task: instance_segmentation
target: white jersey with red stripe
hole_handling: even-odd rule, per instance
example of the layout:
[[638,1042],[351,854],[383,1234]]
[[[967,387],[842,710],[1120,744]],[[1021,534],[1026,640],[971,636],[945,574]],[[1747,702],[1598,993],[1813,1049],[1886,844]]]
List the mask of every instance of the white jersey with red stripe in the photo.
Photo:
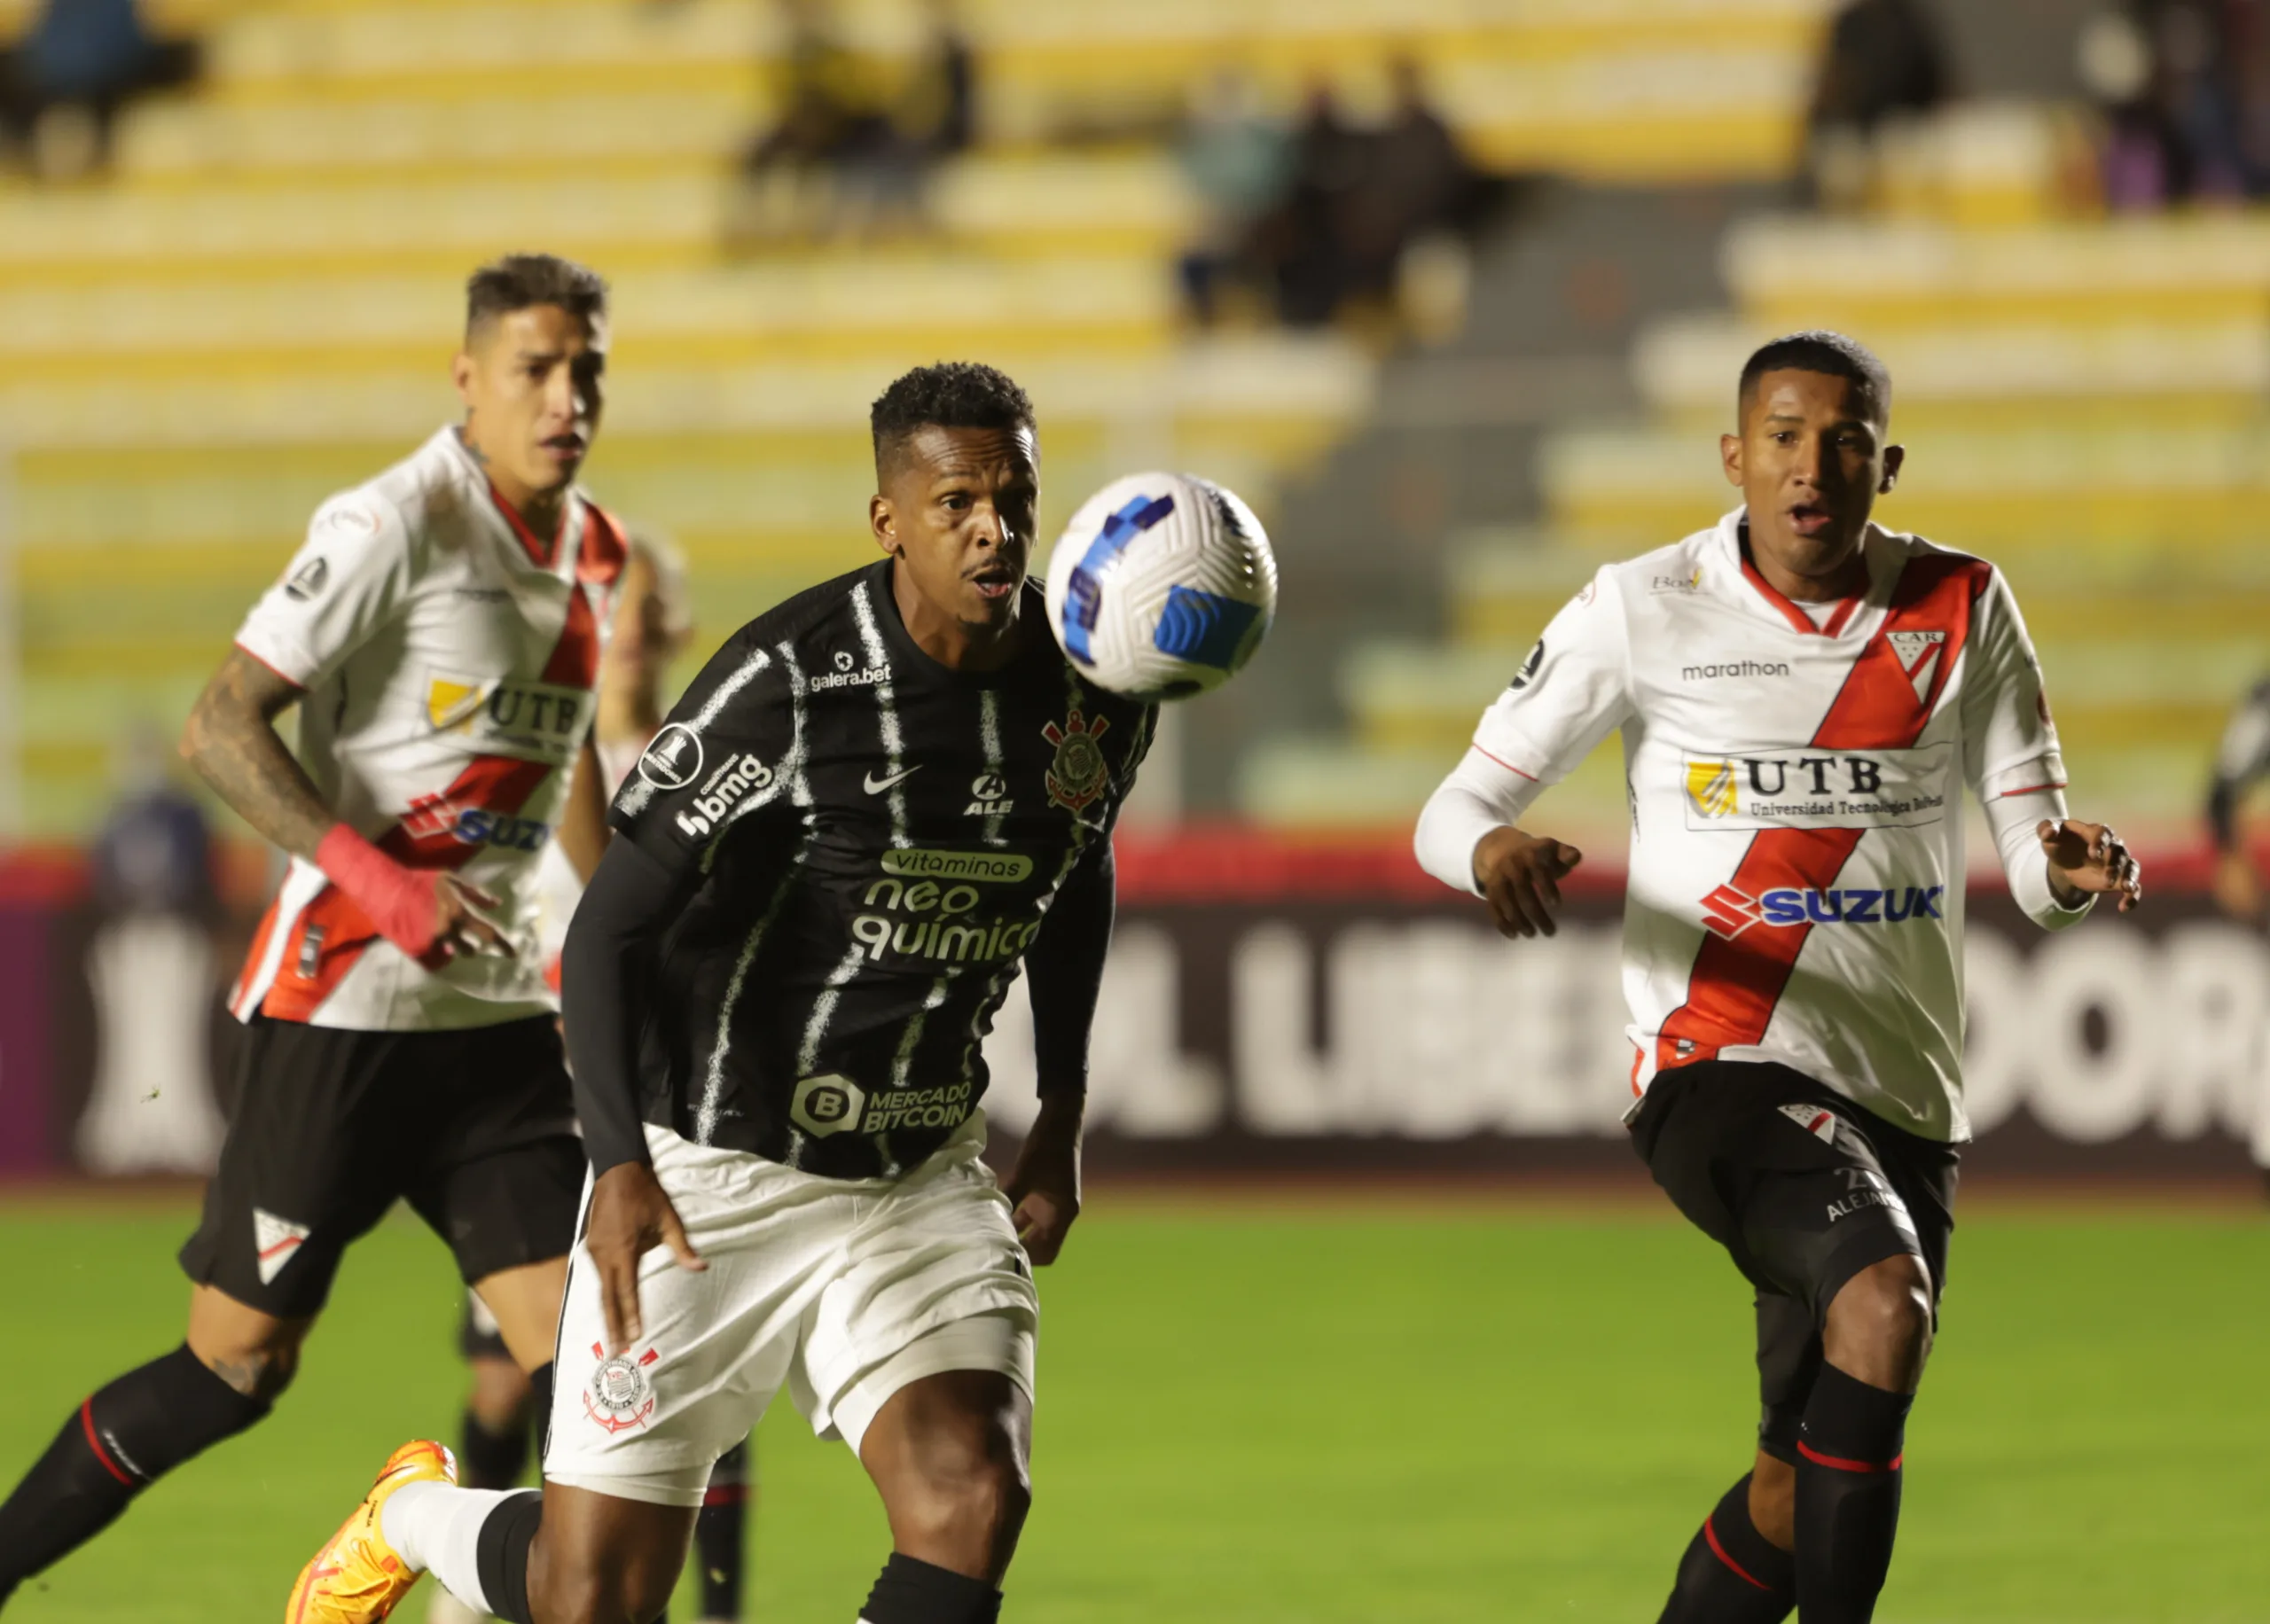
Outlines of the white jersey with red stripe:
[[255,940],[231,1003],[234,1011],[345,1028],[396,1030],[466,1027],[520,1018],[553,1007],[535,943],[536,864],[565,805],[575,761],[594,722],[598,668],[624,563],[624,535],[616,522],[576,492],[565,504],[558,535],[540,541],[498,496],[454,428],[442,429],[406,461],[318,508],[302,549],[245,621],[237,645],[301,689],[297,755],[329,809],[392,856],[414,868],[452,870],[502,899],[501,921],[521,949],[516,957],[466,955],[429,972],[375,933],[366,917],[309,861],[294,859]]
[[1833,1088],[1908,1131],[1942,1142],[1969,1138],[1962,1094],[1963,785],[1980,797],[2017,899],[2039,922],[2055,928],[2086,914],[2057,905],[2034,830],[2039,819],[2063,817],[2065,776],[2037,660],[2008,583],[1990,564],[1871,525],[1865,542],[1870,588],[1816,618],[1774,590],[1749,560],[1742,511],[1675,545],[1604,569],[1553,621],[1507,691],[1483,715],[1467,759],[1429,803],[1417,841],[1429,871],[1470,892],[1474,846],[1620,729],[1632,819],[1623,966],[1638,1095],[1663,1070],[1707,1058],[1779,1062]]

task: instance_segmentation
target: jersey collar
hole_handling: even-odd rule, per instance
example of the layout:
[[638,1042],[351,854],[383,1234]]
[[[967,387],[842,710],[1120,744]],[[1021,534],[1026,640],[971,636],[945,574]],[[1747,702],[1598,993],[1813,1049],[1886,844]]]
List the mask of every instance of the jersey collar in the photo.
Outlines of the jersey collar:
[[469,478],[476,482],[529,563],[548,573],[557,573],[563,558],[570,550],[570,539],[582,535],[582,527],[588,522],[580,488],[571,488],[562,504],[557,533],[547,541],[538,538],[520,514],[501,496],[454,424],[442,431]]
[[1877,527],[1871,520],[1863,539],[1863,557],[1870,570],[1869,589],[1839,600],[1826,622],[1818,625],[1804,607],[1773,586],[1753,563],[1748,539],[1747,510],[1737,509],[1720,522],[1720,539],[1737,564],[1740,574],[1751,590],[1800,635],[1836,638],[1846,630],[1859,610],[1876,595]]

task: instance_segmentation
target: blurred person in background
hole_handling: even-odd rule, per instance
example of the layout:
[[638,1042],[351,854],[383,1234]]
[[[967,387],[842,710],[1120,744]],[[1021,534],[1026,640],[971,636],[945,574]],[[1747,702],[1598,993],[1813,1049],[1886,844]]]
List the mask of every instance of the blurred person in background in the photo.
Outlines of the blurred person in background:
[[[734,229],[737,237],[778,235],[783,220],[795,231],[831,230],[837,222],[838,183],[848,168],[870,171],[859,190],[871,191],[873,167],[889,162],[896,137],[888,98],[880,87],[874,66],[841,42],[826,0],[779,0],[784,47],[773,61],[778,119],[744,153],[741,168],[747,188]],[[776,205],[766,196],[774,180],[786,178],[790,191],[785,205]]]
[[1319,81],[1307,90],[1301,119],[1293,131],[1288,192],[1260,237],[1272,276],[1279,319],[1293,327],[1317,327],[1331,322],[1353,286],[1353,246],[1350,239],[1351,206],[1359,196],[1368,156],[1365,134],[1350,122],[1332,86]]
[[939,166],[971,149],[977,134],[978,63],[974,45],[960,23],[953,0],[928,0],[928,32],[895,102],[890,141],[877,179],[876,211],[888,222],[920,222],[930,177]]
[[[2228,918],[2259,928],[2265,918],[2263,879],[2245,840],[2239,813],[2247,792],[2270,771],[2270,679],[2256,684],[2234,710],[2220,743],[2204,815],[2216,855],[2211,890],[2218,904]],[[2250,1145],[2254,1160],[2270,1185],[2270,1057],[2258,1057],[2262,1061]]]
[[1413,243],[1432,233],[1462,231],[1474,224],[1483,178],[1468,161],[1451,128],[1428,96],[1421,65],[1411,56],[1399,56],[1389,65],[1393,102],[1387,121],[1366,139],[1360,178],[1349,205],[1351,293],[1391,301],[1403,256]]
[[[583,497],[575,480],[599,426],[607,339],[606,284],[590,269],[546,254],[512,254],[467,281],[462,343],[450,369],[465,412],[393,469],[322,503],[283,574],[254,605],[184,727],[181,749],[221,798],[290,861],[231,1002],[242,1022],[235,1107],[199,1227],[179,1253],[193,1287],[182,1345],[96,1390],[70,1417],[0,1510],[0,1598],[111,1525],[157,1478],[263,1420],[289,1383],[347,1251],[404,1198],[441,1238],[540,1391],[548,1379],[586,1166],[552,999],[532,942],[536,856],[555,829],[588,873],[607,839],[592,730],[602,646],[614,615],[626,547],[618,524]],[[297,745],[286,746],[277,724],[296,707]]]
[[0,122],[10,140],[27,153],[34,171],[51,180],[72,179],[108,164],[116,116],[130,97],[191,82],[200,71],[201,51],[194,40],[161,37],[149,31],[136,0],[49,0],[22,42],[0,54]]
[[[692,605],[683,556],[665,536],[635,527],[630,529],[620,602],[601,663],[595,745],[606,791],[611,797],[663,723],[665,686],[672,667],[693,636]],[[536,1409],[537,1391],[506,1345],[496,1319],[475,1292],[466,1292],[458,1341],[471,1374],[458,1453],[460,1482],[467,1487],[505,1490],[521,1483],[548,1417]],[[702,1586],[704,1624],[739,1619],[744,1584],[744,1528],[755,1482],[747,1444],[720,1460],[696,1526],[697,1565]],[[558,959],[583,880],[571,856],[555,838],[539,858],[537,944],[554,990],[559,985]],[[486,1617],[437,1586],[427,1615],[431,1624],[471,1624]]]
[[1259,89],[1249,74],[1233,66],[1211,73],[1197,88],[1175,149],[1185,179],[1201,204],[1200,230],[1178,258],[1178,276],[1187,311],[1198,326],[1212,326],[1219,317],[1225,291],[1258,297],[1262,253],[1255,237],[1270,213],[1283,202],[1290,176],[1291,149],[1286,132],[1262,107]]
[[1832,209],[1851,209],[1863,204],[1872,178],[1874,142],[1882,128],[1895,117],[1928,114],[1947,101],[1951,90],[1947,52],[1936,21],[1922,0],[1845,0],[1830,23],[1807,115],[1806,167],[1802,183],[1812,200]]
[[2270,191],[2270,8],[2261,0],[2131,0],[2093,17],[2080,35],[2078,75],[2097,102],[2105,129],[2102,160],[2104,197],[2115,211],[2145,211],[2198,199],[2234,200]]
[[80,1164],[97,1173],[209,1173],[223,1132],[209,1071],[211,1023],[217,1006],[214,949],[222,911],[215,884],[212,837],[201,806],[173,776],[174,753],[160,728],[145,720],[131,726],[120,749],[119,793],[92,850],[93,898],[100,920],[89,948],[87,967],[98,1033],[95,1081],[75,1135]]

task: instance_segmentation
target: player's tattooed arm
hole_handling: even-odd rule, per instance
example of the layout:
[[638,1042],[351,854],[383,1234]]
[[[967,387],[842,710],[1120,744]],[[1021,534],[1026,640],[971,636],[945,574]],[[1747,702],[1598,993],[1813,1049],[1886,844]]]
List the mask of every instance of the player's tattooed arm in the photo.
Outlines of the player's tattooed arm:
[[2110,826],[2069,819],[2055,822],[2044,819],[2036,831],[2047,861],[2050,888],[2060,906],[2076,910],[2093,894],[2116,894],[2118,911],[2125,913],[2141,904],[2141,864]]
[[1583,861],[1579,849],[1549,838],[1537,837],[1508,824],[1491,831],[1476,843],[1473,857],[1474,878],[1501,934],[1513,939],[1556,934],[1555,917],[1562,902],[1557,884]]
[[317,847],[336,820],[276,730],[276,719],[301,699],[303,691],[242,650],[233,647],[192,708],[181,741],[181,753],[215,792],[260,834],[287,853],[313,861]]

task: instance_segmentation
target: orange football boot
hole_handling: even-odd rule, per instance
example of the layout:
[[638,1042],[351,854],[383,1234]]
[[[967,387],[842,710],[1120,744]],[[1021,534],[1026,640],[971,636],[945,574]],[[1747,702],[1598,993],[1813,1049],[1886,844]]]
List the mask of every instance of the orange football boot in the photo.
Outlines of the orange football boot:
[[454,1486],[458,1479],[452,1452],[438,1442],[417,1440],[395,1450],[372,1487],[334,1535],[302,1569],[288,1599],[285,1624],[375,1624],[390,1614],[420,1577],[388,1545],[382,1532],[381,1511],[386,1502],[399,1488],[414,1482],[438,1482]]

